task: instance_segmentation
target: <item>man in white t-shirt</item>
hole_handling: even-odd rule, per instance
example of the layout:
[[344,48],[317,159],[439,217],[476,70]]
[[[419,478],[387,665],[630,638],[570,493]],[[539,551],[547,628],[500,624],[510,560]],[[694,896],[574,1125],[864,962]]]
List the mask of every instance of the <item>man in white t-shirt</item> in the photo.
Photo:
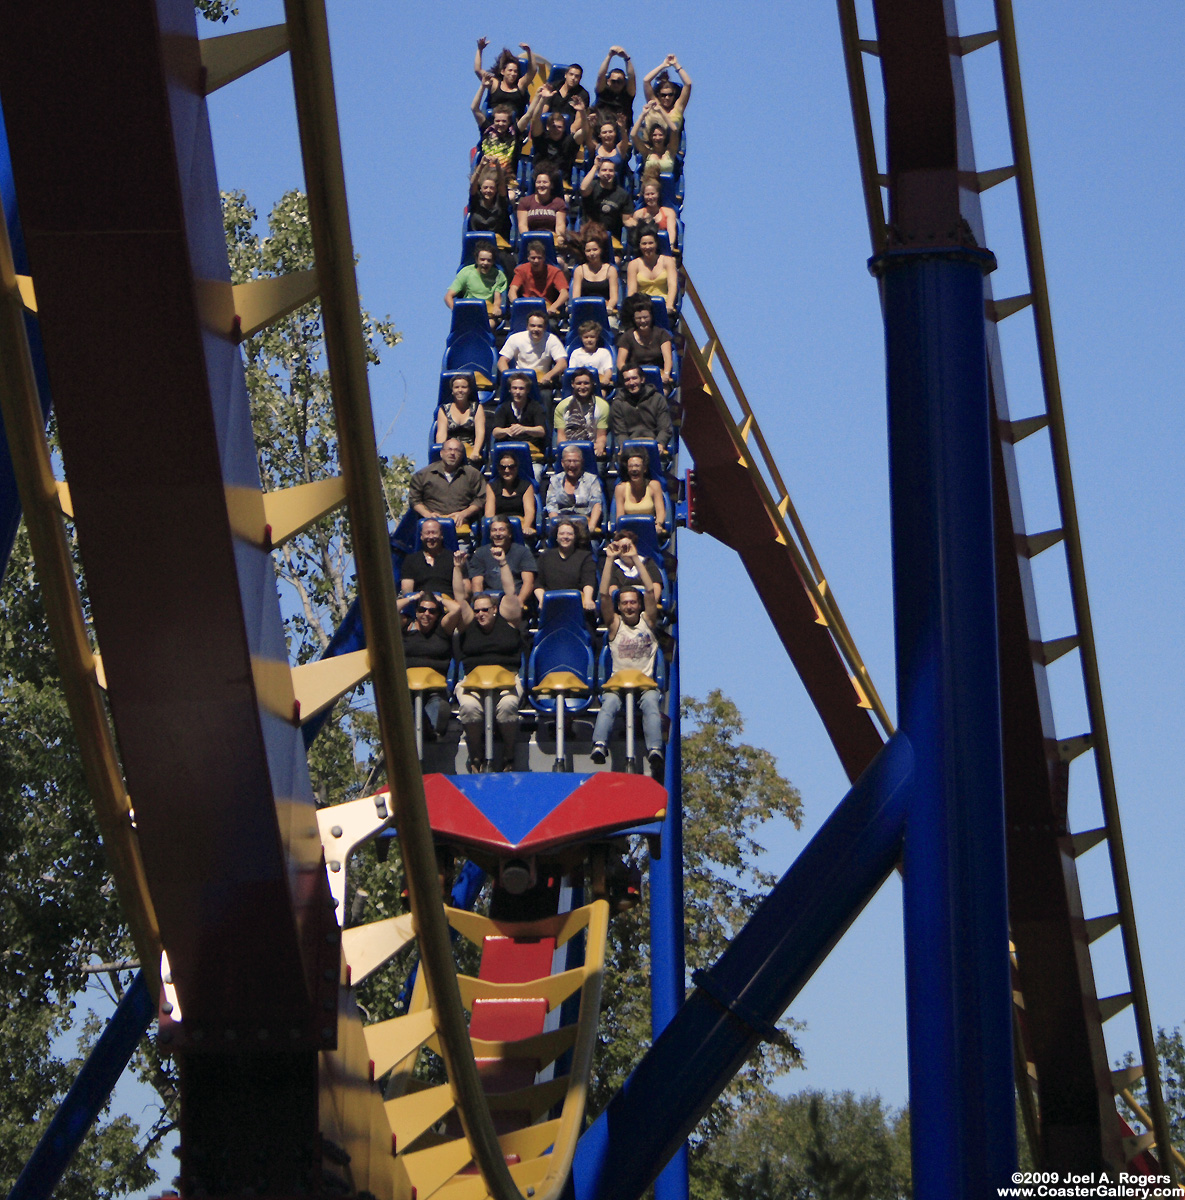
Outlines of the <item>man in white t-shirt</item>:
[[555,335],[548,333],[546,319],[541,313],[532,313],[527,322],[527,329],[509,336],[502,347],[498,363],[498,372],[502,373],[512,368],[518,370],[533,370],[536,374],[541,392],[545,401],[550,400],[550,389],[567,367],[568,359],[563,345]]
[[[612,674],[632,668],[653,680],[656,674],[658,609],[645,560],[633,550],[620,551],[615,542],[610,548],[601,577],[599,594],[602,617],[607,628]],[[639,691],[637,701],[642,712],[643,730],[648,762],[653,776],[661,779],[664,765],[661,730],[661,692],[657,687]],[[623,702],[618,692],[603,691],[602,706],[594,727],[591,760],[598,764],[606,762],[609,738]],[[616,610],[610,588],[614,562],[637,570],[644,591],[624,587],[618,592]]]

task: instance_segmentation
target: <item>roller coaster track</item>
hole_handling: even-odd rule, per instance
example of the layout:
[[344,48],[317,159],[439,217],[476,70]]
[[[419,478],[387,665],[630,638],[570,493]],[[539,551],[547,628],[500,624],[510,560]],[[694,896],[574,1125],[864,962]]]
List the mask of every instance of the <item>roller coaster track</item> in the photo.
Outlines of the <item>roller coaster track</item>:
[[[319,1169],[341,1168],[347,1188],[379,1197],[426,1197],[472,1162],[481,1172],[448,1193],[517,1198],[516,1174],[542,1196],[558,1195],[579,1133],[599,1002],[607,907],[602,899],[557,921],[553,941],[587,933],[584,966],[540,980],[457,979],[448,922],[490,946],[527,935],[538,944],[548,930],[505,928],[444,909],[412,727],[369,399],[323,5],[317,0],[289,0],[286,25],[197,42],[189,0],[131,4],[114,30],[92,13],[63,30],[46,10],[9,20],[0,59],[9,132],[35,284],[3,257],[4,413],[66,687],[117,882],[153,992],[162,992],[160,1039],[178,1053],[191,1108],[181,1154],[186,1189],[219,1178],[209,1159],[249,1138],[272,1150],[287,1176],[265,1180],[265,1189],[310,1188]],[[316,260],[316,271],[230,287],[203,96],[287,50],[291,58]],[[266,496],[259,489],[237,341],[320,295],[343,476]],[[367,648],[350,660],[288,668],[268,552],[344,500],[348,507]],[[313,814],[299,725],[367,676],[372,680],[390,792]],[[531,1045],[479,1045],[486,1059],[574,1056],[569,1078],[487,1100],[464,1010],[489,1000],[539,998],[550,1008],[579,992],[578,1025]],[[413,912],[394,926],[340,930],[348,852],[395,823]],[[351,986],[408,943],[414,929],[421,968],[413,1015],[363,1034]],[[53,480],[23,324],[25,307],[36,308],[51,365],[68,487]],[[427,1044],[446,1062],[448,1087],[382,1104],[367,1039],[398,1068]],[[101,665],[84,626],[61,516],[74,518],[105,658]],[[86,146],[46,171],[42,96],[56,96],[54,136]],[[531,1120],[563,1099],[558,1121],[500,1135],[490,1107]],[[421,1133],[454,1111],[464,1138],[423,1149]],[[227,1077],[241,1036],[256,1043],[248,1080]],[[268,1071],[258,1047],[289,1041]],[[157,620],[143,598],[169,599]],[[130,301],[139,321],[111,320]],[[261,1124],[258,1087],[274,1107]],[[320,1153],[308,1151],[320,1112]],[[109,687],[110,724],[98,688]],[[318,1050],[323,1101],[316,1101]]]
[[[988,189],[1015,179],[1029,285],[1027,294],[996,300],[984,278],[990,384],[999,435],[995,445],[998,604],[1004,708],[1010,899],[1021,1052],[1017,1086],[1037,1157],[1046,1168],[1070,1169],[1092,1160],[1121,1170],[1144,1148],[1169,1144],[1121,829],[1075,503],[1010,0],[996,0],[997,29],[969,36],[950,35],[951,69],[957,93],[960,182],[976,242],[986,246],[978,196]],[[871,244],[875,255],[890,243],[881,190],[892,182],[877,161],[862,55],[880,56],[878,41],[860,37],[853,0],[837,0]],[[985,172],[976,170],[962,75],[962,57],[998,44],[1013,162]],[[1032,309],[1045,411],[1019,419],[1010,417],[996,324],[1027,308]],[[1014,445],[1047,429],[1062,521],[1059,528],[1032,534],[1025,528]],[[1049,641],[1042,639],[1030,560],[1061,542],[1075,615],[1073,631]],[[1054,731],[1046,668],[1061,656],[1078,651],[1089,728],[1068,738]],[[1103,816],[1099,827],[1072,834],[1067,826],[1069,763],[1083,753],[1093,752]],[[1101,843],[1109,856],[1117,911],[1084,920],[1074,860]],[[1119,995],[1097,998],[1088,945],[1119,926],[1130,986]],[[1101,1025],[1129,1005],[1133,1006],[1143,1066],[1111,1072]],[[1115,1114],[1115,1095],[1143,1075],[1148,1092],[1151,1126],[1142,1135],[1125,1137]],[[1161,1155],[1162,1169],[1172,1169],[1170,1155]]]
[[[264,1190],[309,1190],[324,1170],[345,1190],[377,1196],[559,1200],[578,1150],[603,972],[608,906],[604,900],[533,922],[506,922],[444,907],[408,700],[368,392],[322,0],[286,0],[286,25],[197,42],[189,0],[131,0],[116,31],[95,12],[65,29],[38,7],[8,17],[0,76],[33,274],[18,277],[6,237],[0,239],[0,400],[66,689],[109,856],[152,993],[161,995],[160,1039],[178,1053],[193,1116],[182,1140],[185,1189],[219,1178],[210,1147],[264,1148],[288,1171]],[[1151,1146],[1169,1145],[1118,817],[1075,511],[1009,2],[997,0],[998,30],[950,41],[956,91],[962,91],[960,56],[999,42],[1015,153],[1012,166],[977,173],[967,129],[959,129],[960,169],[973,199],[971,233],[985,245],[977,192],[1016,178],[1031,292],[997,301],[985,283],[990,379],[1000,435],[995,444],[997,563],[1012,935],[1022,1105],[1043,1168],[1123,1167]],[[852,639],[736,375],[694,285],[686,283],[701,336],[684,320],[683,435],[696,459],[692,519],[738,550],[853,780],[889,745],[852,794],[885,830],[845,901],[820,899],[809,870],[845,873],[819,841],[812,866],[791,871],[727,956],[736,978],[714,967],[685,1005],[689,1019],[725,1031],[736,1064],[773,1026],[738,998],[762,949],[820,903],[793,967],[762,963],[783,1005],[893,865],[910,762]],[[203,97],[284,52],[290,52],[317,267],[314,272],[230,286]],[[260,491],[236,343],[319,295],[341,447],[342,477],[274,494]],[[286,660],[269,550],[343,502],[348,506],[367,649],[293,670]],[[373,682],[390,791],[316,812],[299,726],[366,677]],[[350,853],[394,826],[403,851],[411,915],[342,930]],[[852,0],[838,0],[873,252],[890,244],[874,147],[861,53],[901,66],[904,50],[859,37]],[[1015,422],[1008,413],[995,323],[1032,306],[1047,411]],[[1063,519],[1057,531],[1026,533],[1012,446],[1048,428]],[[364,1027],[352,990],[415,940],[421,967],[406,1016]],[[1029,560],[1062,540],[1076,613],[1073,633],[1042,641]],[[1081,659],[1090,730],[1060,740],[1053,731],[1045,666],[1076,649]],[[516,1039],[481,1037],[482,1006],[526,1002],[548,1013],[579,995],[577,1022]],[[68,486],[54,479],[24,324],[36,311],[51,367]],[[1152,1112],[1133,1104],[1128,1088],[1143,1070],[1109,1071],[1101,1023],[1133,1004]],[[1110,854],[1118,912],[1084,920],[1073,859],[1102,841]],[[1094,752],[1103,810],[1102,827],[1071,835],[1065,823],[1070,760]],[[1131,985],[1121,996],[1096,998],[1088,943],[1119,926]],[[84,621],[62,517],[75,521],[95,628]],[[456,975],[449,929],[484,949],[477,978]],[[723,1057],[691,1102],[679,1096],[690,1122],[730,1073]],[[425,1049],[443,1058],[449,1082],[425,1087],[416,1064]],[[1150,1132],[1126,1138],[1114,1104],[1120,1090]],[[581,966],[555,969],[574,937],[585,941]],[[563,1055],[572,1057],[566,1078],[529,1082]],[[49,161],[42,146],[53,139],[78,151]]]

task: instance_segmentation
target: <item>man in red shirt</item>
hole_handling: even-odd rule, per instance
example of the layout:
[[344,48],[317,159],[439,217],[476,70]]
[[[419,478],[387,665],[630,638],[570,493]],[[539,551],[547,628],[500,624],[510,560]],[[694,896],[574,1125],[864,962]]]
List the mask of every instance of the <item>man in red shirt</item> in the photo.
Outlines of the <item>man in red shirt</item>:
[[527,262],[520,265],[513,274],[509,292],[509,299],[512,304],[518,298],[541,298],[545,300],[547,313],[553,320],[558,318],[566,305],[569,293],[567,280],[561,269],[547,262],[544,244],[538,240],[532,240],[527,247]]

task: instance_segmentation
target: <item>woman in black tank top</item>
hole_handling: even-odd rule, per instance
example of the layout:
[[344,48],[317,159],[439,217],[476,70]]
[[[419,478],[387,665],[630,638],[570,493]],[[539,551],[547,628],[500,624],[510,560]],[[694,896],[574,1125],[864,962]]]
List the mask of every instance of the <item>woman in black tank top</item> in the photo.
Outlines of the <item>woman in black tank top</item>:
[[468,458],[472,461],[480,462],[486,434],[484,410],[478,402],[475,378],[471,375],[453,377],[450,384],[451,398],[449,403],[442,405],[438,411],[435,434],[437,443],[441,444],[456,437],[465,445]]
[[534,490],[530,482],[519,477],[519,461],[511,451],[496,456],[494,476],[487,489],[484,515],[488,518],[496,516],[518,517],[525,538],[535,537],[536,506]]

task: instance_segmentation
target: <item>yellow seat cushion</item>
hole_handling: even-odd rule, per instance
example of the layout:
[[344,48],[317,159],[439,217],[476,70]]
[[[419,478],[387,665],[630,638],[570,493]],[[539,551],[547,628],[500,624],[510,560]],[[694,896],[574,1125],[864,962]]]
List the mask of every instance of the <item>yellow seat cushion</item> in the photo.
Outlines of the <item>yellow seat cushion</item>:
[[497,665],[482,665],[476,667],[466,675],[461,684],[464,689],[471,691],[501,690],[515,687],[515,673]]
[[424,691],[447,690],[447,678],[439,672],[431,668],[415,667],[406,670],[408,686],[411,691]]
[[554,671],[549,673],[537,684],[533,690],[535,694],[548,695],[560,692],[570,693],[577,692],[585,692],[589,691],[589,685],[578,676],[568,671]]
[[630,690],[645,690],[656,689],[658,685],[654,679],[635,669],[623,669],[613,674],[613,676],[602,685],[603,690],[615,691]]

